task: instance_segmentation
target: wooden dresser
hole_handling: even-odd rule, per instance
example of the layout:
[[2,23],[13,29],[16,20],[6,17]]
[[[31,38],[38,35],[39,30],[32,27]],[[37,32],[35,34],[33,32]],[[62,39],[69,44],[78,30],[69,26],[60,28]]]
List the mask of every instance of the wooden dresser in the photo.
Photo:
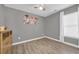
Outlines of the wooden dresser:
[[11,51],[12,45],[12,31],[10,30],[6,30],[4,31],[0,31],[0,54],[4,54],[8,52],[9,51]]

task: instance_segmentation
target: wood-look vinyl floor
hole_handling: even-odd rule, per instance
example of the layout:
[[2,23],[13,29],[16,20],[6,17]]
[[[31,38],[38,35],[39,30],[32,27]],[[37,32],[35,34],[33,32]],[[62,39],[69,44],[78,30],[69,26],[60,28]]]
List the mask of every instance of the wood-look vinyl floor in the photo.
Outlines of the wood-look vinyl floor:
[[62,43],[57,42],[53,40],[45,38],[37,40],[36,40],[29,42],[17,45],[13,46],[13,49],[12,50],[7,52],[9,54],[79,54],[79,49],[77,48],[72,47],[64,44]]

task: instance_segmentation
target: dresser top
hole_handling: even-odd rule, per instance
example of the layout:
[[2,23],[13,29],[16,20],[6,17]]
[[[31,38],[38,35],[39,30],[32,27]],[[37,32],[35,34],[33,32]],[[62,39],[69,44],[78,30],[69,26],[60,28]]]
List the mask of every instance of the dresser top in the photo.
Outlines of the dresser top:
[[0,31],[0,33],[3,33],[11,31],[12,30],[3,30],[5,31]]

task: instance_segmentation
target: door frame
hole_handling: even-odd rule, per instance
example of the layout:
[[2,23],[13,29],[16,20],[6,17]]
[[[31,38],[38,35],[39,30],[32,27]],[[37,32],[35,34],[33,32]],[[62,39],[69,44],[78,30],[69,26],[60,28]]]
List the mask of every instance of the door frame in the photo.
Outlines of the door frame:
[[61,12],[60,13],[60,41],[63,42],[64,42],[64,29],[63,26],[64,28],[63,23],[63,19],[64,11],[63,11]]

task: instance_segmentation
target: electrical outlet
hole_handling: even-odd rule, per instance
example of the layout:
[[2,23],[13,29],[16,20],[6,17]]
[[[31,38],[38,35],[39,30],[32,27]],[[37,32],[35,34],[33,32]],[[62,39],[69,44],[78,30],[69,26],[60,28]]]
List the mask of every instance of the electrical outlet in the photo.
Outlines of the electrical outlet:
[[19,41],[21,38],[22,37],[18,37]]

